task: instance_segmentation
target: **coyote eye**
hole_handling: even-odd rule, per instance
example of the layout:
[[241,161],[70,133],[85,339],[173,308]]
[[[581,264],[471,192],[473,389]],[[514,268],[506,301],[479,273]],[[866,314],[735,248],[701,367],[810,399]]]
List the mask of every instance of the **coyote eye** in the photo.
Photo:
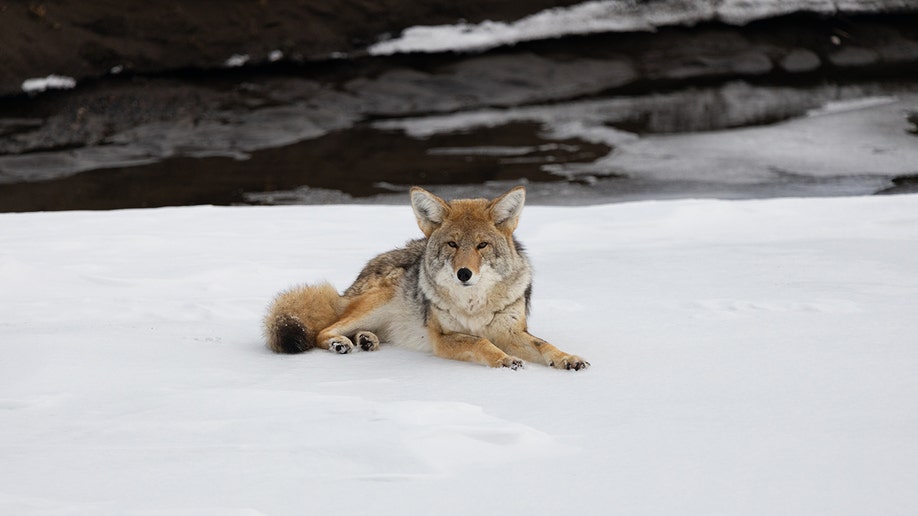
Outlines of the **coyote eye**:
[[458,248],[458,244],[454,241],[450,241],[446,243],[448,244],[447,245],[452,248]]
[[477,245],[477,249],[482,249],[488,246],[489,245],[488,242],[482,242]]

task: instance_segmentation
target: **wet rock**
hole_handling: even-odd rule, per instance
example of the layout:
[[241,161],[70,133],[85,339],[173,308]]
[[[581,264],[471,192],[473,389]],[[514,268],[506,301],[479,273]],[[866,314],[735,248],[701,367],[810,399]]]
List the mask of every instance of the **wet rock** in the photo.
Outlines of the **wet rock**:
[[0,136],[5,136],[14,135],[39,128],[43,125],[44,120],[40,118],[8,118],[6,119],[0,119]]
[[478,98],[467,98],[454,79],[449,77],[441,78],[435,75],[421,71],[402,68],[398,68],[384,73],[375,79],[359,78],[345,84],[345,90],[359,98],[362,106],[369,113],[375,113],[379,115],[393,115],[417,113],[427,110],[436,111],[451,111],[466,107]]
[[477,91],[481,105],[518,105],[560,98],[570,98],[593,94],[631,82],[636,78],[636,72],[627,60],[599,60],[586,58],[572,59],[554,59],[527,53],[520,54],[487,56],[466,61],[454,66],[451,75],[469,91]]
[[386,72],[373,79],[360,78],[348,83],[344,88],[359,98],[366,114],[389,116],[445,112],[489,106],[513,106],[595,94],[633,81],[637,74],[628,60],[602,60],[585,58],[557,60],[525,52],[521,53],[490,55],[471,58],[432,72],[400,68]]
[[680,80],[703,77],[765,74],[772,69],[772,62],[764,51],[740,32],[726,29],[707,29],[685,35],[684,41],[674,45],[671,38],[665,38],[658,44],[651,43],[650,48],[644,51],[636,61],[641,63],[641,74],[650,79]]
[[891,182],[892,185],[875,193],[879,195],[912,194],[918,193],[918,174],[913,174],[911,175],[904,175],[893,178]]
[[906,114],[906,121],[912,126],[908,130],[911,134],[918,135],[918,111],[911,111]]
[[840,67],[857,67],[877,64],[880,57],[878,53],[871,49],[856,47],[846,47],[837,51],[828,53],[828,59],[834,65]]
[[796,48],[791,50],[788,54],[781,58],[779,65],[784,71],[791,73],[800,73],[813,71],[819,68],[821,64],[819,56],[815,53],[809,50],[801,48]]
[[882,61],[889,63],[911,63],[918,62],[918,41],[899,36],[892,38],[885,44],[878,45],[875,50],[880,56]]

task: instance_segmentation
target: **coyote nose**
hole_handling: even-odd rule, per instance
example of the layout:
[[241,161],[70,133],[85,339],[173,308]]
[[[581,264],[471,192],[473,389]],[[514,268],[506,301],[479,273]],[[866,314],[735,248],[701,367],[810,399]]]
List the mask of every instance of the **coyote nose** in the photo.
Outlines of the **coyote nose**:
[[457,272],[457,278],[463,283],[468,281],[472,276],[472,271],[467,268],[460,268]]

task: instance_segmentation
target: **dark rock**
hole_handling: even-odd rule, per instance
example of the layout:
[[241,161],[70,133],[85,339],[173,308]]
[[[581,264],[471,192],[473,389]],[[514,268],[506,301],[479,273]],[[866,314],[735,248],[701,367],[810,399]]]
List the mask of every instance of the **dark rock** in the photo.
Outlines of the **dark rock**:
[[846,47],[837,51],[828,53],[828,58],[831,63],[838,67],[857,67],[877,64],[880,58],[879,54],[874,50],[860,47]]
[[444,112],[490,106],[510,106],[572,98],[598,93],[633,81],[637,76],[631,64],[624,60],[601,60],[585,58],[558,60],[523,52],[472,57],[443,68],[430,72],[400,68],[386,72],[374,79],[360,78],[348,83],[345,88],[360,99],[363,111],[371,115],[388,116]]
[[878,45],[875,50],[879,53],[881,60],[887,63],[910,63],[918,62],[918,41],[901,37],[897,37],[889,40],[886,44]]
[[781,59],[779,65],[785,71],[791,73],[796,73],[809,72],[818,69],[821,63],[820,59],[817,54],[809,50],[800,48],[793,49]]
[[892,185],[876,192],[877,195],[913,194],[918,193],[918,174],[913,175],[907,175],[895,177],[891,181]]
[[911,111],[906,114],[906,120],[912,127],[907,131],[912,134],[918,135],[918,111]]

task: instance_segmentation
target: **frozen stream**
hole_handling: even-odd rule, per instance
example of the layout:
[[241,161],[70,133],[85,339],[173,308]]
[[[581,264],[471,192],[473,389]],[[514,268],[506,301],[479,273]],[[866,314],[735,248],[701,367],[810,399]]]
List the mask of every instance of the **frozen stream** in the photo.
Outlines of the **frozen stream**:
[[875,83],[805,87],[759,86],[737,81],[715,86],[639,95],[602,96],[562,102],[418,116],[392,116],[356,121],[339,113],[318,118],[313,106],[300,103],[249,110],[228,120],[185,124],[154,123],[138,126],[97,144],[73,149],[0,156],[0,211],[121,208],[203,204],[403,203],[405,189],[419,182],[449,196],[493,194],[518,182],[529,184],[530,202],[545,204],[605,203],[628,200],[674,198],[748,198],[859,195],[913,191],[918,168],[918,138],[915,134],[914,113],[918,112],[918,97],[911,83]]

